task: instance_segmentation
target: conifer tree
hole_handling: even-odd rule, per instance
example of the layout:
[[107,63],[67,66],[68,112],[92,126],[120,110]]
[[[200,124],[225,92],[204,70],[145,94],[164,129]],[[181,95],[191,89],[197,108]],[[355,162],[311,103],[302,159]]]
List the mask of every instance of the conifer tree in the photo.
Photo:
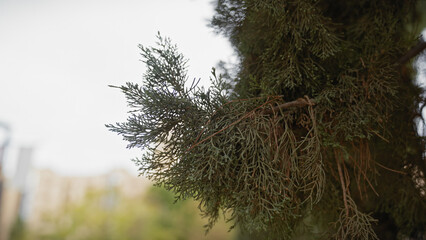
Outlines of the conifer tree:
[[129,142],[128,146],[146,149],[143,156],[135,160],[141,172],[157,183],[178,194],[178,199],[193,198],[200,202],[200,210],[210,219],[207,229],[211,228],[221,213],[243,231],[272,239],[394,239],[406,236],[418,237],[425,233],[426,219],[424,140],[417,132],[416,124],[421,118],[421,107],[424,103],[423,91],[415,82],[408,61],[414,54],[406,54],[417,38],[406,26],[416,22],[416,1],[362,0],[335,1],[327,0],[273,0],[217,0],[216,13],[210,24],[213,28],[230,39],[240,59],[236,77],[231,78],[229,74],[219,75],[213,70],[211,79],[212,85],[206,89],[198,86],[197,81],[188,82],[186,60],[169,39],[158,36],[157,47],[140,47],[147,69],[142,84],[130,83],[119,87],[125,94],[131,109],[127,122],[106,126]]

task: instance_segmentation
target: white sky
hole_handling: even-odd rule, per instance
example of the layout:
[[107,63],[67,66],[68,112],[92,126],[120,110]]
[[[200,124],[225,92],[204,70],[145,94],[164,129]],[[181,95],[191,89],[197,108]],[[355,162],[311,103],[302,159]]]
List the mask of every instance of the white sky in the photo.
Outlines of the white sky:
[[128,81],[139,82],[142,78],[144,68],[137,45],[152,46],[158,30],[164,36],[170,37],[184,55],[189,59],[190,77],[200,77],[207,81],[211,68],[220,60],[229,60],[232,55],[232,50],[227,40],[215,35],[207,25],[213,13],[213,6],[206,0],[49,0],[0,0],[0,121],[10,125],[12,132],[12,141],[6,156],[6,169],[12,169],[16,161],[17,150],[22,146],[34,147],[34,166],[39,167],[50,167],[62,173],[84,175],[104,172],[114,167],[123,167],[137,171],[130,159],[140,155],[140,150],[129,150],[125,148],[126,144],[117,134],[107,131],[103,124],[125,121],[127,108],[124,96],[119,90],[107,87],[107,85],[121,85]]

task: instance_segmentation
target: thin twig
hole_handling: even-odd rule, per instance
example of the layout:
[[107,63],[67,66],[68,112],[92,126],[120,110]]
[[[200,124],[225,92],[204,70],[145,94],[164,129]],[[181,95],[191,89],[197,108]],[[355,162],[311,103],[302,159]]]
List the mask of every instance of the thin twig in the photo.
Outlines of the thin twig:
[[407,174],[407,173],[400,171],[389,168],[377,162],[373,162],[376,164],[381,167],[385,169],[393,172],[398,173],[405,175]]
[[380,135],[377,131],[370,129],[371,133],[372,131],[373,133],[384,141],[388,143],[389,143],[389,140],[384,137],[385,136]]
[[347,201],[347,191],[345,182],[341,166],[341,157],[338,151],[336,150],[334,150],[336,162],[337,163],[338,171],[340,179],[342,189],[343,193],[343,200],[347,217],[349,217],[349,207]]
[[426,49],[426,42],[422,39],[424,38],[420,38],[418,44],[411,48],[405,55],[400,58],[397,62],[398,65],[402,65],[406,63],[412,58],[419,54],[420,53],[425,49]]
[[220,133],[224,131],[234,125],[238,123],[244,119],[251,116],[253,114],[254,114],[257,109],[261,108],[266,105],[275,100],[276,99],[271,99],[273,100],[270,100],[257,107],[251,111],[247,113],[243,116],[237,120],[226,126],[220,130],[214,133],[209,136],[198,142],[193,144],[187,151],[189,151],[193,149],[195,147],[211,138]]
[[265,110],[264,113],[267,114],[273,113],[278,110],[283,109],[294,107],[298,107],[311,106],[315,105],[315,101],[311,100],[310,99],[306,97],[307,98],[299,98],[293,101],[284,103],[274,107],[271,109]]
[[369,185],[373,192],[378,196],[379,196],[379,195],[369,180],[366,174],[356,162],[355,160],[354,162],[357,166],[358,167],[360,172],[364,177],[364,178]]
[[[235,102],[239,102],[251,100],[266,98],[266,97],[254,97],[256,98],[238,99],[229,101],[221,106],[213,112],[213,113],[205,125],[206,126],[210,123],[214,115],[221,109],[225,106]],[[198,145],[197,143],[200,138],[204,132],[206,128],[203,128],[198,135],[193,144],[188,150],[188,151],[192,149],[196,143]],[[281,97],[283,96],[281,96],[267,96],[268,99],[269,98],[275,99]],[[270,103],[270,100],[269,101]]]

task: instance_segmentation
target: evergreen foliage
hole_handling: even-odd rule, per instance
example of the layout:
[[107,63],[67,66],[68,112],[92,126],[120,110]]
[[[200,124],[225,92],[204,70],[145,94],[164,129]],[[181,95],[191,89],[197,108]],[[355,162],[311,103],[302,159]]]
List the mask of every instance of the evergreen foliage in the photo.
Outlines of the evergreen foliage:
[[420,117],[419,105],[424,103],[423,92],[415,83],[409,67],[399,64],[398,60],[415,42],[415,35],[407,31],[405,26],[416,21],[416,1],[356,1],[302,0],[296,1],[218,0],[211,26],[219,32],[228,36],[241,60],[236,79],[225,78],[212,72],[212,86],[206,90],[193,81],[191,86],[187,85],[186,60],[169,41],[159,36],[157,47],[140,47],[147,68],[142,85],[131,83],[119,87],[126,95],[131,111],[127,122],[106,126],[129,142],[128,146],[147,149],[146,154],[135,160],[141,171],[157,183],[177,193],[179,199],[194,198],[200,201],[200,208],[210,221],[207,227],[211,228],[221,211],[244,231],[258,233],[273,239],[311,238],[362,239],[394,238],[425,233],[426,219],[424,141],[417,133],[415,121]]

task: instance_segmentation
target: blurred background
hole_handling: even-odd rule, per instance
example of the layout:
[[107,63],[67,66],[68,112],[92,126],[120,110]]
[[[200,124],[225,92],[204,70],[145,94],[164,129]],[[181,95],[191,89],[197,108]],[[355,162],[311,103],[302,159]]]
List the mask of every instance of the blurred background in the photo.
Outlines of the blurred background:
[[[128,81],[136,82],[141,81],[144,69],[137,45],[153,46],[159,30],[163,36],[169,36],[188,60],[189,78],[201,78],[201,83],[207,85],[211,68],[221,60],[232,64],[238,62],[227,40],[215,34],[207,25],[214,13],[214,7],[210,1],[192,0],[125,0],[0,0],[0,226],[0,240],[35,239],[185,239],[237,239],[236,231],[227,232],[231,224],[220,221],[206,237],[202,226],[208,222],[201,217],[196,202],[188,200],[174,204],[173,194],[157,187],[142,176],[138,177],[137,168],[130,160],[142,154],[138,149],[126,149],[126,143],[117,135],[107,131],[103,124],[126,121],[127,108],[123,93],[107,85],[121,85]],[[426,54],[416,61],[418,81],[423,82],[426,76]]]
[[[174,204],[173,194],[156,187],[142,176],[138,177],[137,168],[130,159],[141,156],[140,149],[126,149],[126,144],[120,137],[106,129],[105,124],[125,121],[128,110],[124,95],[118,90],[107,85],[121,85],[128,81],[139,82],[145,71],[137,45],[154,46],[158,30],[164,36],[170,37],[188,60],[189,78],[201,78],[204,85],[208,82],[210,71],[220,60],[233,61],[233,52],[227,40],[214,34],[207,25],[214,12],[214,6],[208,1],[174,0],[122,0],[0,0],[0,236],[0,240],[17,239],[204,239],[203,225],[207,223],[200,215],[195,202],[187,201]],[[233,233],[228,233],[229,224],[219,223],[205,239],[233,239]]]

